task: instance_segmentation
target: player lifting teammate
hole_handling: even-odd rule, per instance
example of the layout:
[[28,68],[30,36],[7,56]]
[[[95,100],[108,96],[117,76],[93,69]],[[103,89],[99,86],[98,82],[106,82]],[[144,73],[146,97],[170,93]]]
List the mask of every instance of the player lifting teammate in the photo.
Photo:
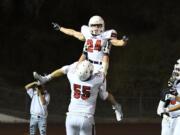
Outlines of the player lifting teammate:
[[41,84],[44,84],[49,81],[56,78],[66,74],[68,79],[70,83],[71,93],[71,98],[67,114],[66,121],[66,129],[67,135],[90,135],[94,134],[94,116],[96,104],[96,100],[98,95],[104,100],[107,100],[111,102],[115,110],[117,120],[120,121],[122,117],[122,114],[121,107],[116,101],[112,95],[108,92],[106,90],[105,76],[103,72],[98,71],[100,72],[94,73],[93,71],[94,67],[93,64],[86,60],[80,62],[76,62],[70,65],[64,66],[61,68],[56,70],[50,74],[46,76],[42,76],[34,72],[34,78],[40,81]]

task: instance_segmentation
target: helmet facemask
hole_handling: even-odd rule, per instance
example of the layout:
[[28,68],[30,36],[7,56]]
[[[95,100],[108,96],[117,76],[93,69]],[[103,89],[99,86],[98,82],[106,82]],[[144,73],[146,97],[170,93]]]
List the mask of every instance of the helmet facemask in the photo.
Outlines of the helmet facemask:
[[102,34],[100,33],[104,32],[105,26],[103,18],[99,16],[94,16],[90,18],[89,22],[88,26],[89,24],[89,27],[91,34],[96,36]]

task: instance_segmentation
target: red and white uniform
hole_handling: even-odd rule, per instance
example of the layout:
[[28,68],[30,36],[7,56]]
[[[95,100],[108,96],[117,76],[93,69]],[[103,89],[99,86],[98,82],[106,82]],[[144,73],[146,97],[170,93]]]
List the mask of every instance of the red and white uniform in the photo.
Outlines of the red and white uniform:
[[160,99],[159,104],[157,110],[157,114],[161,116],[162,117],[161,128],[161,135],[173,135],[172,132],[173,134],[174,127],[173,127],[175,123],[176,117],[175,119],[176,113],[172,112],[170,112],[168,116],[168,114],[163,114],[162,116],[162,113],[164,113],[164,108],[171,107],[172,107],[176,104],[175,103],[174,101],[169,102],[171,103],[167,102],[167,97],[170,93],[169,87],[168,89],[164,89],[161,94],[161,101]]
[[110,53],[111,48],[111,44],[110,44],[109,40],[113,39],[117,39],[117,33],[116,31],[112,29],[113,30],[108,30],[100,34],[101,35],[93,36],[91,33],[88,26],[83,25],[81,28],[81,32],[85,38],[86,41],[85,42],[83,52],[86,56],[87,54],[87,59],[91,62],[92,62],[95,68],[95,70],[98,70],[98,72],[101,67],[102,69],[102,59],[104,55],[109,55]]
[[[176,110],[178,111],[174,111],[169,113],[173,120],[172,127],[172,135],[180,135],[180,129],[179,131],[180,123],[180,110]],[[179,96],[180,94],[180,82],[176,84],[175,87],[177,90]],[[172,106],[180,104],[180,102],[178,101],[173,101],[171,102]]]
[[69,66],[65,66],[61,68],[65,74],[67,74],[68,79],[70,83],[71,89],[71,99],[68,110],[67,114],[66,123],[66,127],[67,135],[76,135],[74,134],[83,135],[92,135],[92,131],[94,123],[94,116],[96,104],[96,100],[98,95],[104,100],[108,97],[108,92],[106,91],[106,87],[105,78],[104,74],[100,72],[93,75],[92,76],[88,81],[84,81],[79,80],[76,74],[76,69],[77,63],[75,63]]

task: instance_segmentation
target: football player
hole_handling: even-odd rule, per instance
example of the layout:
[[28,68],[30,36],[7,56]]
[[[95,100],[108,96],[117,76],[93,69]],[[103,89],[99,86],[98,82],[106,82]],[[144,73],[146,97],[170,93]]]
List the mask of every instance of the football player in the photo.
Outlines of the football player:
[[180,133],[179,127],[180,123],[180,109],[179,111],[180,105],[180,95],[179,97],[180,93],[180,62],[178,59],[177,64],[174,65],[174,69],[172,75],[173,76],[169,79],[173,79],[170,82],[171,89],[176,90],[176,94],[172,94],[168,95],[167,100],[168,98],[170,102],[170,106],[169,104],[168,108],[164,108],[164,113],[169,113],[170,116],[173,120],[171,127],[172,129],[171,135],[179,135]]
[[114,98],[110,93],[106,91],[106,86],[104,73],[100,72],[96,73],[93,73],[93,64],[86,60],[85,60],[78,63],[76,62],[70,65],[64,66],[61,68],[56,70],[50,74],[45,76],[42,76],[35,72],[34,73],[34,78],[41,82],[41,84],[44,84],[49,81],[55,78],[59,77],[63,75],[67,75],[67,77],[70,83],[71,93],[71,98],[67,114],[66,121],[66,131],[67,135],[90,135],[94,134],[94,116],[96,104],[97,96],[99,95],[103,100],[107,100],[111,102],[115,110],[116,118],[119,122],[122,118],[122,112],[120,104],[118,104]]
[[80,40],[85,42],[83,52],[79,60],[79,61],[88,60],[92,63],[93,63],[95,70],[96,71],[101,70],[106,76],[109,65],[109,56],[111,48],[111,45],[118,46],[124,46],[127,44],[128,38],[125,36],[124,35],[122,39],[117,39],[117,32],[114,30],[113,29],[109,30],[105,30],[105,23],[102,17],[97,15],[93,16],[92,16],[89,21],[88,26],[84,25],[81,28],[81,32],[77,31],[76,30],[63,27],[56,23],[52,23],[54,29],[62,32],[66,34],[74,37]]

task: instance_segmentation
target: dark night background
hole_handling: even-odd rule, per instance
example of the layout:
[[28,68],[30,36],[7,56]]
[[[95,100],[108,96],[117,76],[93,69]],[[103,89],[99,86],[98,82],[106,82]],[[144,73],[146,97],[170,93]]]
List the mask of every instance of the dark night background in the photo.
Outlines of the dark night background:
[[[141,118],[156,118],[156,109],[159,99],[160,91],[167,86],[167,81],[169,78],[174,65],[180,54],[180,14],[179,2],[174,1],[156,0],[146,1],[140,0],[136,1],[130,0],[57,0],[1,0],[0,3],[0,81],[0,98],[1,112],[18,114],[27,112],[28,108],[27,101],[27,96],[24,89],[24,85],[34,80],[31,73],[35,70],[42,74],[47,74],[56,69],[66,64],[69,64],[77,60],[81,54],[84,43],[72,37],[63,34],[52,29],[51,22],[54,21],[65,27],[80,30],[81,26],[88,23],[90,17],[97,14],[103,17],[105,21],[106,29],[113,29],[117,30],[119,39],[125,34],[130,38],[127,47],[112,47],[110,59],[110,66],[107,77],[108,81],[108,90],[115,95],[118,101],[122,103],[124,113],[126,118],[134,117]],[[51,102],[49,106],[49,112],[50,116],[64,116],[69,102],[69,88],[67,79],[64,77],[48,84],[48,88],[51,94]],[[102,117],[102,111],[104,116],[114,117],[110,104],[98,100],[98,106],[104,106],[97,108],[97,116]]]

